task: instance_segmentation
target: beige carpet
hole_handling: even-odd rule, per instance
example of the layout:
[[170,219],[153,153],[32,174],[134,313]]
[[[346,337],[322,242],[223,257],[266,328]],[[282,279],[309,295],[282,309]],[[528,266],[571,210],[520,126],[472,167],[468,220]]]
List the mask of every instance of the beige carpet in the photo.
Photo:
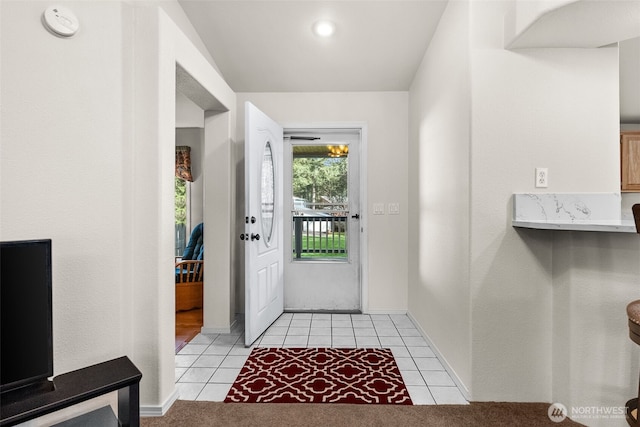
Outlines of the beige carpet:
[[478,426],[526,426],[530,427],[545,426],[578,426],[582,425],[567,419],[561,423],[552,423],[547,414],[549,403],[521,403],[495,402],[472,403],[468,405],[424,405],[408,406],[392,405],[336,404],[236,403],[176,401],[164,417],[146,418],[141,419],[141,426],[148,427],[181,426],[189,427],[204,426],[250,426],[271,427],[296,426],[347,426],[351,427],[392,426],[441,426],[445,427]]

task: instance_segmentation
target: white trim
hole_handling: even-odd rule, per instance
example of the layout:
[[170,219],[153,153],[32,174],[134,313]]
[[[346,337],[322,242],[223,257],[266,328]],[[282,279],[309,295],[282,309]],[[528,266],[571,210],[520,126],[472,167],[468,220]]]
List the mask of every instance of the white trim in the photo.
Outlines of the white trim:
[[369,269],[368,256],[368,217],[367,213],[369,212],[368,205],[368,148],[367,150],[368,127],[366,123],[361,123],[360,170],[360,222],[363,232],[360,233],[361,284],[361,312],[366,313],[369,309],[369,300],[368,273]]
[[234,327],[237,323],[237,320],[235,320],[231,323],[229,328],[203,327],[201,329],[200,333],[205,334],[230,334]]
[[471,401],[471,393],[460,379],[453,368],[449,364],[444,356],[439,350],[433,343],[426,333],[420,326],[416,319],[415,319],[410,312],[406,312],[407,315],[414,325],[418,330],[429,346],[433,350],[437,357],[451,377],[463,396],[467,401]]
[[408,311],[404,310],[371,310],[373,311],[363,312],[364,314],[375,315],[406,315]]
[[[192,222],[191,207],[192,199],[191,201],[192,193],[191,188],[192,182],[185,181],[186,187],[185,185],[186,195],[186,230],[192,230]],[[187,237],[185,232],[185,247],[188,242]]]
[[206,327],[202,327],[200,333],[205,334],[230,334],[232,329],[228,328]]
[[368,218],[366,214],[368,211],[368,191],[367,146],[368,126],[366,122],[358,121],[353,122],[323,122],[301,123],[286,123],[280,124],[285,131],[292,130],[317,130],[321,131],[333,129],[353,129],[360,130],[359,164],[360,176],[359,201],[360,207],[359,211],[361,228],[360,239],[360,286],[361,284],[360,308],[362,313],[367,313],[369,304],[368,281]]
[[140,406],[140,417],[160,417],[165,415],[166,413],[180,396],[177,388],[174,388],[173,393],[169,397],[163,404],[159,406],[153,405],[148,405]]

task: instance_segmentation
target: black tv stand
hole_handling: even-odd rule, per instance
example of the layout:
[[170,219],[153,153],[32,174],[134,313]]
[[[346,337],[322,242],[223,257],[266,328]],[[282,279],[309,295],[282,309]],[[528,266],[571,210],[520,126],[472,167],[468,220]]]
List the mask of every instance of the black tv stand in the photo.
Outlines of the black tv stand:
[[27,421],[114,391],[118,391],[118,417],[122,426],[133,427],[139,427],[140,422],[139,409],[139,384],[142,374],[127,357],[123,356],[119,358],[57,376],[53,380],[54,389],[50,388],[31,390],[27,393],[17,393],[10,392],[0,397],[0,426],[10,426]]
[[4,392],[0,395],[0,402],[11,402],[22,400],[34,395],[53,391],[55,388],[53,381],[43,380],[43,381],[32,384],[16,389]]

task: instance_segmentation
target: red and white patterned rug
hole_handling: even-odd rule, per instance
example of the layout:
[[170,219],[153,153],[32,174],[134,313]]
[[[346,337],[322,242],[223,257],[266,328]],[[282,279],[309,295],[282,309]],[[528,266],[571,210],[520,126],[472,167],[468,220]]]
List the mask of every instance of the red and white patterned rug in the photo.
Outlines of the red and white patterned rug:
[[390,349],[303,348],[254,348],[224,402],[299,403],[401,404],[411,405],[412,402]]

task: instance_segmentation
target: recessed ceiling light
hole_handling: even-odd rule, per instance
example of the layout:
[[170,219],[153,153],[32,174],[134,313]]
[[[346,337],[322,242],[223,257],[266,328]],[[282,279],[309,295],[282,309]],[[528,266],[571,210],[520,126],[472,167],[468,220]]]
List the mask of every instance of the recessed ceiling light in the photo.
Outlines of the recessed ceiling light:
[[335,24],[330,21],[323,20],[316,22],[313,26],[313,32],[317,35],[321,37],[329,37],[333,35],[335,31]]

